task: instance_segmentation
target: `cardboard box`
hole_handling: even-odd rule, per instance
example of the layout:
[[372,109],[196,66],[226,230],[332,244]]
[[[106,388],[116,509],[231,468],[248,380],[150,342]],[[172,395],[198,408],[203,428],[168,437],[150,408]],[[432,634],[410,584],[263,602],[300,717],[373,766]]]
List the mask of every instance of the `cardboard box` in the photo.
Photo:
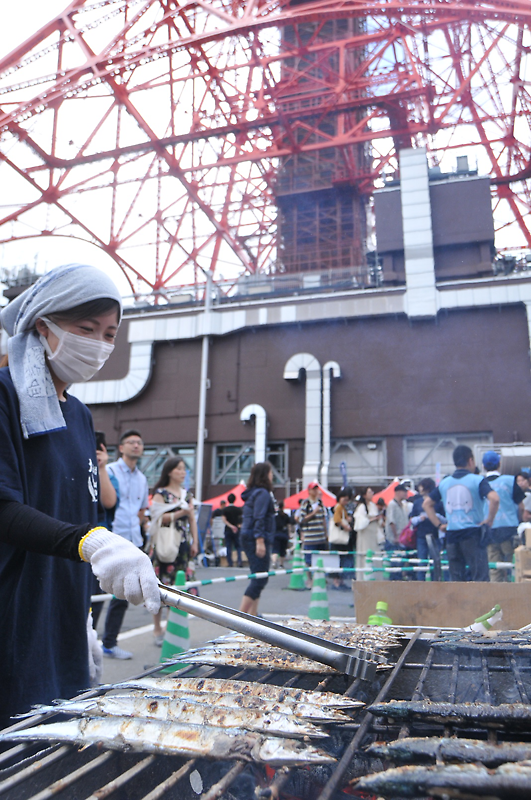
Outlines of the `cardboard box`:
[[531,581],[531,547],[525,546],[520,546],[515,549],[515,582],[518,583],[526,581]]
[[388,602],[388,614],[396,625],[418,626],[466,627],[498,603],[503,611],[503,619],[495,625],[495,630],[512,630],[531,624],[531,581],[519,583],[477,583],[398,581],[353,581],[354,604],[357,622],[364,624],[375,610],[376,602],[380,600]]

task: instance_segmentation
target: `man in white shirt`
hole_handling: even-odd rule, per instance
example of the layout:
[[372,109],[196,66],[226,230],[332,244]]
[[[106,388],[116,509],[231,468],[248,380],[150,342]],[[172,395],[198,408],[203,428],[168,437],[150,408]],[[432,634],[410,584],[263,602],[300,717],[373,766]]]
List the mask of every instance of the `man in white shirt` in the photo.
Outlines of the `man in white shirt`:
[[[148,486],[146,478],[137,465],[143,453],[144,446],[140,433],[136,430],[128,430],[121,435],[119,446],[120,459],[107,466],[107,471],[119,481],[120,501],[113,520],[112,531],[139,547],[143,546],[141,527],[148,505]],[[127,601],[113,597],[109,605],[102,639],[104,655],[112,658],[123,659],[131,659],[133,654],[117,646],[117,639],[128,605]]]
[[[408,491],[408,487],[404,484],[398,484],[394,490],[394,496],[387,506],[385,530],[385,550],[392,551],[400,548],[398,540],[401,532],[407,525],[409,521],[409,507],[406,501]],[[390,580],[401,580],[401,574],[393,571],[390,575]]]

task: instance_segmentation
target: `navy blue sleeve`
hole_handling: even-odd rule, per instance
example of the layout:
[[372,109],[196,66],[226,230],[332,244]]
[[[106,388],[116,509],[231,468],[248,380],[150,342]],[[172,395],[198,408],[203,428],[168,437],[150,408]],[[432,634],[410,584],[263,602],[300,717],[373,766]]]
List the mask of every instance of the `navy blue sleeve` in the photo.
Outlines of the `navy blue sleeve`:
[[479,493],[481,498],[486,498],[491,491],[495,491],[489,481],[485,478],[483,478],[478,487]]
[[438,488],[435,488],[429,495],[430,498],[436,503],[441,502],[442,498],[440,492]]
[[525,493],[518,484],[515,476],[513,487],[513,491],[512,498],[515,504],[520,504],[525,498]]
[[265,525],[271,499],[269,492],[265,489],[259,489],[255,498],[253,512],[253,533],[255,538],[262,538],[267,539],[268,533]]
[[16,548],[47,555],[58,556],[79,562],[78,544],[81,539],[93,526],[92,524],[74,525],[58,521],[39,511],[21,503],[0,500],[0,541]]

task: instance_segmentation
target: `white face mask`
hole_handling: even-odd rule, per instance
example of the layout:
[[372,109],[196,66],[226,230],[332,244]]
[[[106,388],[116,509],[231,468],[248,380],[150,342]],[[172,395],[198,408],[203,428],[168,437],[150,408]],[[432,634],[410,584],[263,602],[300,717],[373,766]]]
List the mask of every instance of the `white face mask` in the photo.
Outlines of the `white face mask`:
[[41,317],[59,340],[56,349],[52,351],[47,339],[41,335],[40,340],[44,347],[48,357],[48,361],[58,379],[68,384],[89,381],[104,364],[114,349],[114,344],[74,334],[63,329],[45,317]]

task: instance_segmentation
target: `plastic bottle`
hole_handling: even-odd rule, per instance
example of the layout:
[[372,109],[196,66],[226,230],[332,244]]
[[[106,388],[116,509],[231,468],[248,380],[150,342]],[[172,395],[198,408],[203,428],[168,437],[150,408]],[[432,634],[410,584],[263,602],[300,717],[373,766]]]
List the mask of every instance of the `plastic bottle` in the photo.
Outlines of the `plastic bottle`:
[[471,631],[481,633],[489,632],[495,623],[502,619],[503,613],[501,607],[497,603],[489,612],[478,618],[469,626],[463,629],[466,631]]
[[369,616],[367,625],[374,625],[379,626],[392,624],[391,618],[387,615],[388,605],[385,601],[378,601],[376,604],[376,612]]

